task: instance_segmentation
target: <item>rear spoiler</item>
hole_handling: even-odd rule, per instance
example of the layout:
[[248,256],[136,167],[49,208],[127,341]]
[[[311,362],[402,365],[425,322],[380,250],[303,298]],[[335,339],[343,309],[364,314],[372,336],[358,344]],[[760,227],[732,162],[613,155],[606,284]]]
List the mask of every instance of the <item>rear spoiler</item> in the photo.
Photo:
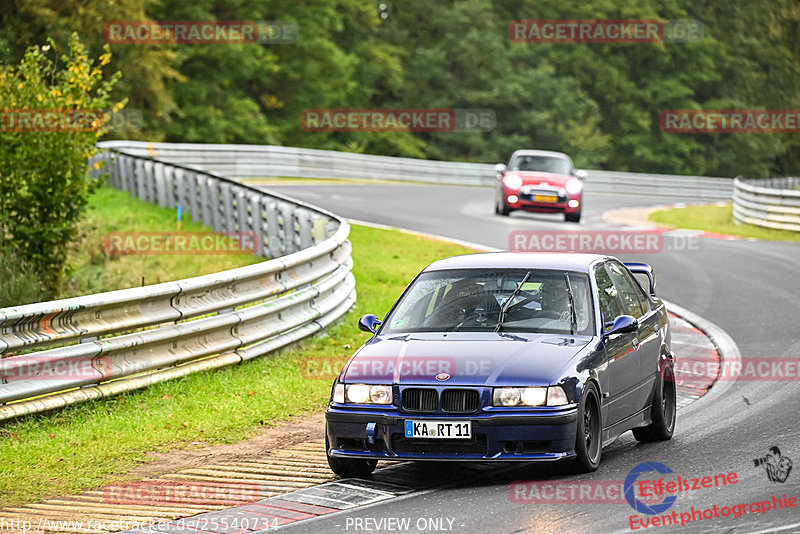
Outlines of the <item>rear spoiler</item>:
[[651,266],[645,263],[637,262],[624,262],[624,264],[633,274],[642,274],[646,275],[649,281],[649,291],[651,296],[656,296],[656,281],[654,272]]

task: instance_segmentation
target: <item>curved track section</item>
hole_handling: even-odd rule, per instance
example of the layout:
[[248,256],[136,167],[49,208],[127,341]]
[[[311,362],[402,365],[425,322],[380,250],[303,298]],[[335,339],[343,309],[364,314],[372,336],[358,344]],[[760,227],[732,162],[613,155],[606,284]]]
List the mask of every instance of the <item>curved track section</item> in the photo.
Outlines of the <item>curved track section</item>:
[[[772,481],[754,460],[764,457],[776,445],[787,459],[800,459],[800,426],[797,422],[798,378],[772,376],[750,380],[739,380],[718,389],[680,412],[676,434],[671,442],[642,445],[626,435],[604,451],[603,462],[597,472],[579,477],[562,475],[552,466],[527,464],[495,468],[479,478],[467,477],[455,486],[377,503],[286,527],[291,532],[363,532],[382,518],[443,519],[452,532],[603,532],[665,529],[657,526],[643,527],[642,522],[658,516],[637,513],[626,503],[596,503],[567,498],[552,502],[514,498],[514,481],[554,481],[598,485],[623,480],[634,467],[644,462],[660,462],[684,478],[700,478],[721,473],[736,473],[737,482],[723,487],[680,492],[674,505],[665,514],[677,513],[669,529],[739,532],[799,531],[800,474],[792,471],[784,481]],[[800,246],[792,243],[697,238],[693,243],[667,242],[659,253],[643,255],[619,255],[625,261],[639,259],[651,263],[657,272],[659,295],[711,321],[730,334],[740,350],[742,365],[763,363],[764,358],[797,360],[800,349],[800,281]],[[492,190],[475,187],[401,185],[309,185],[269,186],[273,190],[316,204],[348,218],[412,229],[497,248],[508,248],[510,232],[522,230],[610,230],[616,226],[603,221],[602,213],[613,208],[664,204],[665,198],[585,194],[584,221],[579,225],[567,225],[557,216],[514,213],[508,219],[492,215]],[[770,509],[761,513],[758,506],[734,518],[733,506],[739,511],[754,502],[770,502]],[[777,507],[784,495],[799,507]],[[384,524],[370,531],[395,532]],[[701,517],[709,509],[710,518]]]

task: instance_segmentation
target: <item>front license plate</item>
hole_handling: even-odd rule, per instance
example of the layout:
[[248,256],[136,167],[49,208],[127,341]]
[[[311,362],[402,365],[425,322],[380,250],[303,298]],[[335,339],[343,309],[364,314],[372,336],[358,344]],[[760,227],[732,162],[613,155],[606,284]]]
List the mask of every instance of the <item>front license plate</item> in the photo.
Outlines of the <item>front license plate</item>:
[[535,195],[534,197],[534,201],[536,202],[551,203],[557,203],[558,201],[558,197],[554,196],[544,195]]
[[423,421],[405,420],[405,437],[410,438],[456,439],[471,439],[471,421]]

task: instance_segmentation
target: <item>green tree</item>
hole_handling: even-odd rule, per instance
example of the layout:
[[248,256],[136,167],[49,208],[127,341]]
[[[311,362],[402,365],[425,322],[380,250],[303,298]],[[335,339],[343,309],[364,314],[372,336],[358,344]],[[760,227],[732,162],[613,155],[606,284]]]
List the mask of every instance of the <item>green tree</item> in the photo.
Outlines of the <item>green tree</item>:
[[[760,108],[800,108],[800,10],[795,0],[744,3],[732,0],[704,4],[685,0],[650,0],[623,3],[609,0],[444,0],[438,2],[335,0],[193,0],[116,0],[8,0],[0,4],[0,63],[20,60],[26,44],[45,33],[61,44],[76,30],[92,53],[100,53],[105,23],[114,20],[289,20],[297,22],[300,36],[295,44],[115,45],[112,67],[126,74],[115,90],[116,98],[130,97],[130,107],[144,112],[145,122],[139,130],[110,133],[131,138],[185,142],[265,143],[450,160],[498,161],[520,146],[569,151],[579,166],[668,173],[759,176],[800,173],[800,141],[796,134],[679,134],[662,132],[658,119],[662,111],[670,109]],[[494,110],[497,124],[493,131],[448,133],[306,132],[299,123],[303,109],[331,107],[407,107],[488,108]],[[605,44],[512,43],[507,34],[509,22],[516,19],[649,19],[702,21],[706,30],[702,40],[693,43]]]
[[[148,12],[156,9],[161,0],[61,0],[57,2],[50,0],[5,0],[0,3],[0,65],[19,63],[29,45],[41,40],[42,35],[50,36],[59,48],[67,48],[72,34],[77,32],[91,57],[103,53],[105,24],[117,20],[149,20]],[[139,139],[157,141],[165,138],[164,125],[169,115],[177,109],[171,92],[166,89],[171,80],[184,80],[175,68],[179,58],[174,47],[128,45],[112,45],[113,56],[106,72],[121,72],[125,75],[114,87],[114,98],[128,98],[126,109],[115,119],[114,124],[123,126],[112,127],[106,132],[107,138]],[[3,33],[9,34],[7,56],[3,55]],[[142,116],[144,120],[128,121],[119,120],[127,114],[132,117]]]
[[119,101],[111,110],[111,90],[121,74],[115,74],[104,82],[101,68],[109,63],[111,56],[107,48],[96,64],[91,60],[76,34],[70,38],[68,50],[61,57],[61,65],[52,58],[56,53],[53,40],[44,46],[31,46],[17,67],[0,67],[0,108],[3,114],[3,126],[0,131],[0,249],[7,254],[11,248],[20,260],[31,267],[51,295],[57,291],[64,271],[67,248],[88,198],[101,181],[88,175],[87,160],[96,153],[96,139],[104,133],[104,125],[125,103]]

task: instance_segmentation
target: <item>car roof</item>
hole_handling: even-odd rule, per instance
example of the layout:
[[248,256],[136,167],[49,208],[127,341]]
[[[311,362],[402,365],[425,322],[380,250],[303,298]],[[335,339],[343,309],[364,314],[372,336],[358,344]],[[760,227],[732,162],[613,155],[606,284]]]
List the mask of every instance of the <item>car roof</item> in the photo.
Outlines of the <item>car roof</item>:
[[508,252],[490,252],[461,255],[442,259],[434,262],[424,269],[424,272],[454,269],[485,268],[508,269],[547,269],[582,272],[588,272],[591,264],[598,260],[611,258],[609,256],[593,254],[569,253],[530,253]]
[[511,158],[512,159],[517,156],[545,156],[556,157],[571,160],[571,158],[566,154],[561,152],[542,150],[524,149],[522,150],[518,150],[512,153]]

